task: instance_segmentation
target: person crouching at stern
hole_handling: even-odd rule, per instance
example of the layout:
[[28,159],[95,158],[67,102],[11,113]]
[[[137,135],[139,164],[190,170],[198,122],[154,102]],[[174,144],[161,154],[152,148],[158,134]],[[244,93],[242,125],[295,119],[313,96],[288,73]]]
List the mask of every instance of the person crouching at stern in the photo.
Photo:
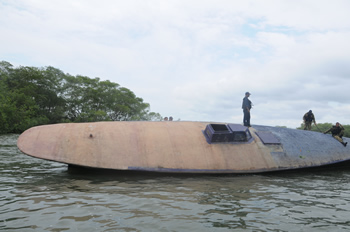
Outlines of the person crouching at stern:
[[344,143],[342,137],[344,134],[344,130],[345,130],[343,126],[338,122],[336,122],[336,125],[331,127],[331,128],[324,132],[324,134],[329,133],[327,132],[331,132],[332,136],[333,137],[341,143],[342,143],[345,148],[347,144],[347,142]]

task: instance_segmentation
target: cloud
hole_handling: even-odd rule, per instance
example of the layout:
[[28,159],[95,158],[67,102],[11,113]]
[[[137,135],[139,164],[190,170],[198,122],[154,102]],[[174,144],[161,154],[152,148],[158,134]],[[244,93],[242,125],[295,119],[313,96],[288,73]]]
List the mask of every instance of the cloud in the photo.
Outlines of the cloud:
[[300,126],[302,114],[312,108],[319,123],[340,121],[344,124],[350,124],[348,117],[350,105],[348,99],[350,48],[348,44],[350,37],[350,17],[347,11],[350,5],[348,1],[280,1],[273,0],[259,1],[238,1],[220,0],[215,2],[207,0],[197,1],[136,1],[113,1],[109,0],[93,1],[71,1],[15,0],[0,2],[0,47],[3,59],[15,65],[32,66],[53,66],[73,75],[82,75],[110,80],[128,88],[151,105],[151,110],[166,116],[172,115],[175,119],[205,121],[242,122],[241,102],[245,91],[251,91],[253,104],[252,124],[277,125],[293,127]]

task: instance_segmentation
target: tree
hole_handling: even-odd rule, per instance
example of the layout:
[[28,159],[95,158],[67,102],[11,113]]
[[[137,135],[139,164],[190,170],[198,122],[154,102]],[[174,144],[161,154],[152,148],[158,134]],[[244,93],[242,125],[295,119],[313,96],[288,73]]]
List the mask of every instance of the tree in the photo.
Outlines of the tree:
[[63,94],[67,105],[67,116],[70,121],[77,122],[102,121],[124,121],[157,119],[162,117],[158,114],[153,112],[149,112],[149,104],[143,102],[143,99],[136,97],[134,93],[127,88],[121,87],[117,84],[109,81],[102,81],[98,78],[91,79],[84,76],[66,76]]
[[22,67],[14,68],[9,62],[3,61],[0,64],[0,133],[6,133],[13,132],[18,133],[33,126],[51,123],[70,122],[114,121],[147,120],[161,120],[161,114],[149,111],[150,105],[137,96],[130,90],[110,81],[102,81],[98,78],[91,78],[79,75],[75,76],[65,74],[60,70],[50,66],[44,68],[28,67]]
[[[33,67],[21,67],[12,70],[7,80],[7,85],[9,90],[13,93],[23,94],[28,98],[32,99],[31,103],[37,107],[34,107],[36,110],[34,117],[43,118],[47,118],[48,123],[55,123],[62,119],[64,111],[65,103],[64,99],[60,96],[61,94],[61,88],[60,84],[64,75],[60,70],[49,67],[45,69],[41,69]],[[26,101],[29,103],[29,100]]]
[[11,65],[7,62],[1,62],[0,65],[0,127],[0,133],[6,133],[11,132],[18,133],[28,128],[39,124],[48,122],[46,118],[38,115],[39,108],[35,101],[33,97],[24,93],[23,89],[27,89],[31,88],[23,84],[21,88],[17,88],[13,87],[16,83],[20,83],[21,80],[17,80],[13,78],[16,69],[13,69]]

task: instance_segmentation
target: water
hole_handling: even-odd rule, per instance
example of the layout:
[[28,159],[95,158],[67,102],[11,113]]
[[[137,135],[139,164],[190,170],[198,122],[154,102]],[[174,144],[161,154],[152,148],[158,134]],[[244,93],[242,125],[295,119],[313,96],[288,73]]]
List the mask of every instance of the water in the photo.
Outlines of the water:
[[257,175],[195,175],[191,176],[161,175],[135,175],[105,174],[69,172],[66,165],[42,160],[23,155],[16,147],[17,135],[1,135],[0,140],[0,226],[0,231],[116,231],[253,231],[350,231],[350,169],[315,170]]

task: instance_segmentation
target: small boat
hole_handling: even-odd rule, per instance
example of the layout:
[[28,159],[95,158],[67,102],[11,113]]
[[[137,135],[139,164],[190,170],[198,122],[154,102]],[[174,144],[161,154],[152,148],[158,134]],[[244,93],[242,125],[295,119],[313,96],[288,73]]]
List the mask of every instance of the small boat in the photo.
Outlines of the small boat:
[[[101,169],[141,171],[175,173],[258,173],[324,166],[350,160],[350,149],[342,145],[330,135],[316,132],[285,128],[256,125],[246,127],[239,124],[210,122],[168,121],[157,122],[149,121],[119,121],[117,122],[70,123],[39,126],[28,129],[19,136],[17,146],[23,153],[34,157],[82,167]],[[343,138],[345,142],[350,142],[349,138]]]

